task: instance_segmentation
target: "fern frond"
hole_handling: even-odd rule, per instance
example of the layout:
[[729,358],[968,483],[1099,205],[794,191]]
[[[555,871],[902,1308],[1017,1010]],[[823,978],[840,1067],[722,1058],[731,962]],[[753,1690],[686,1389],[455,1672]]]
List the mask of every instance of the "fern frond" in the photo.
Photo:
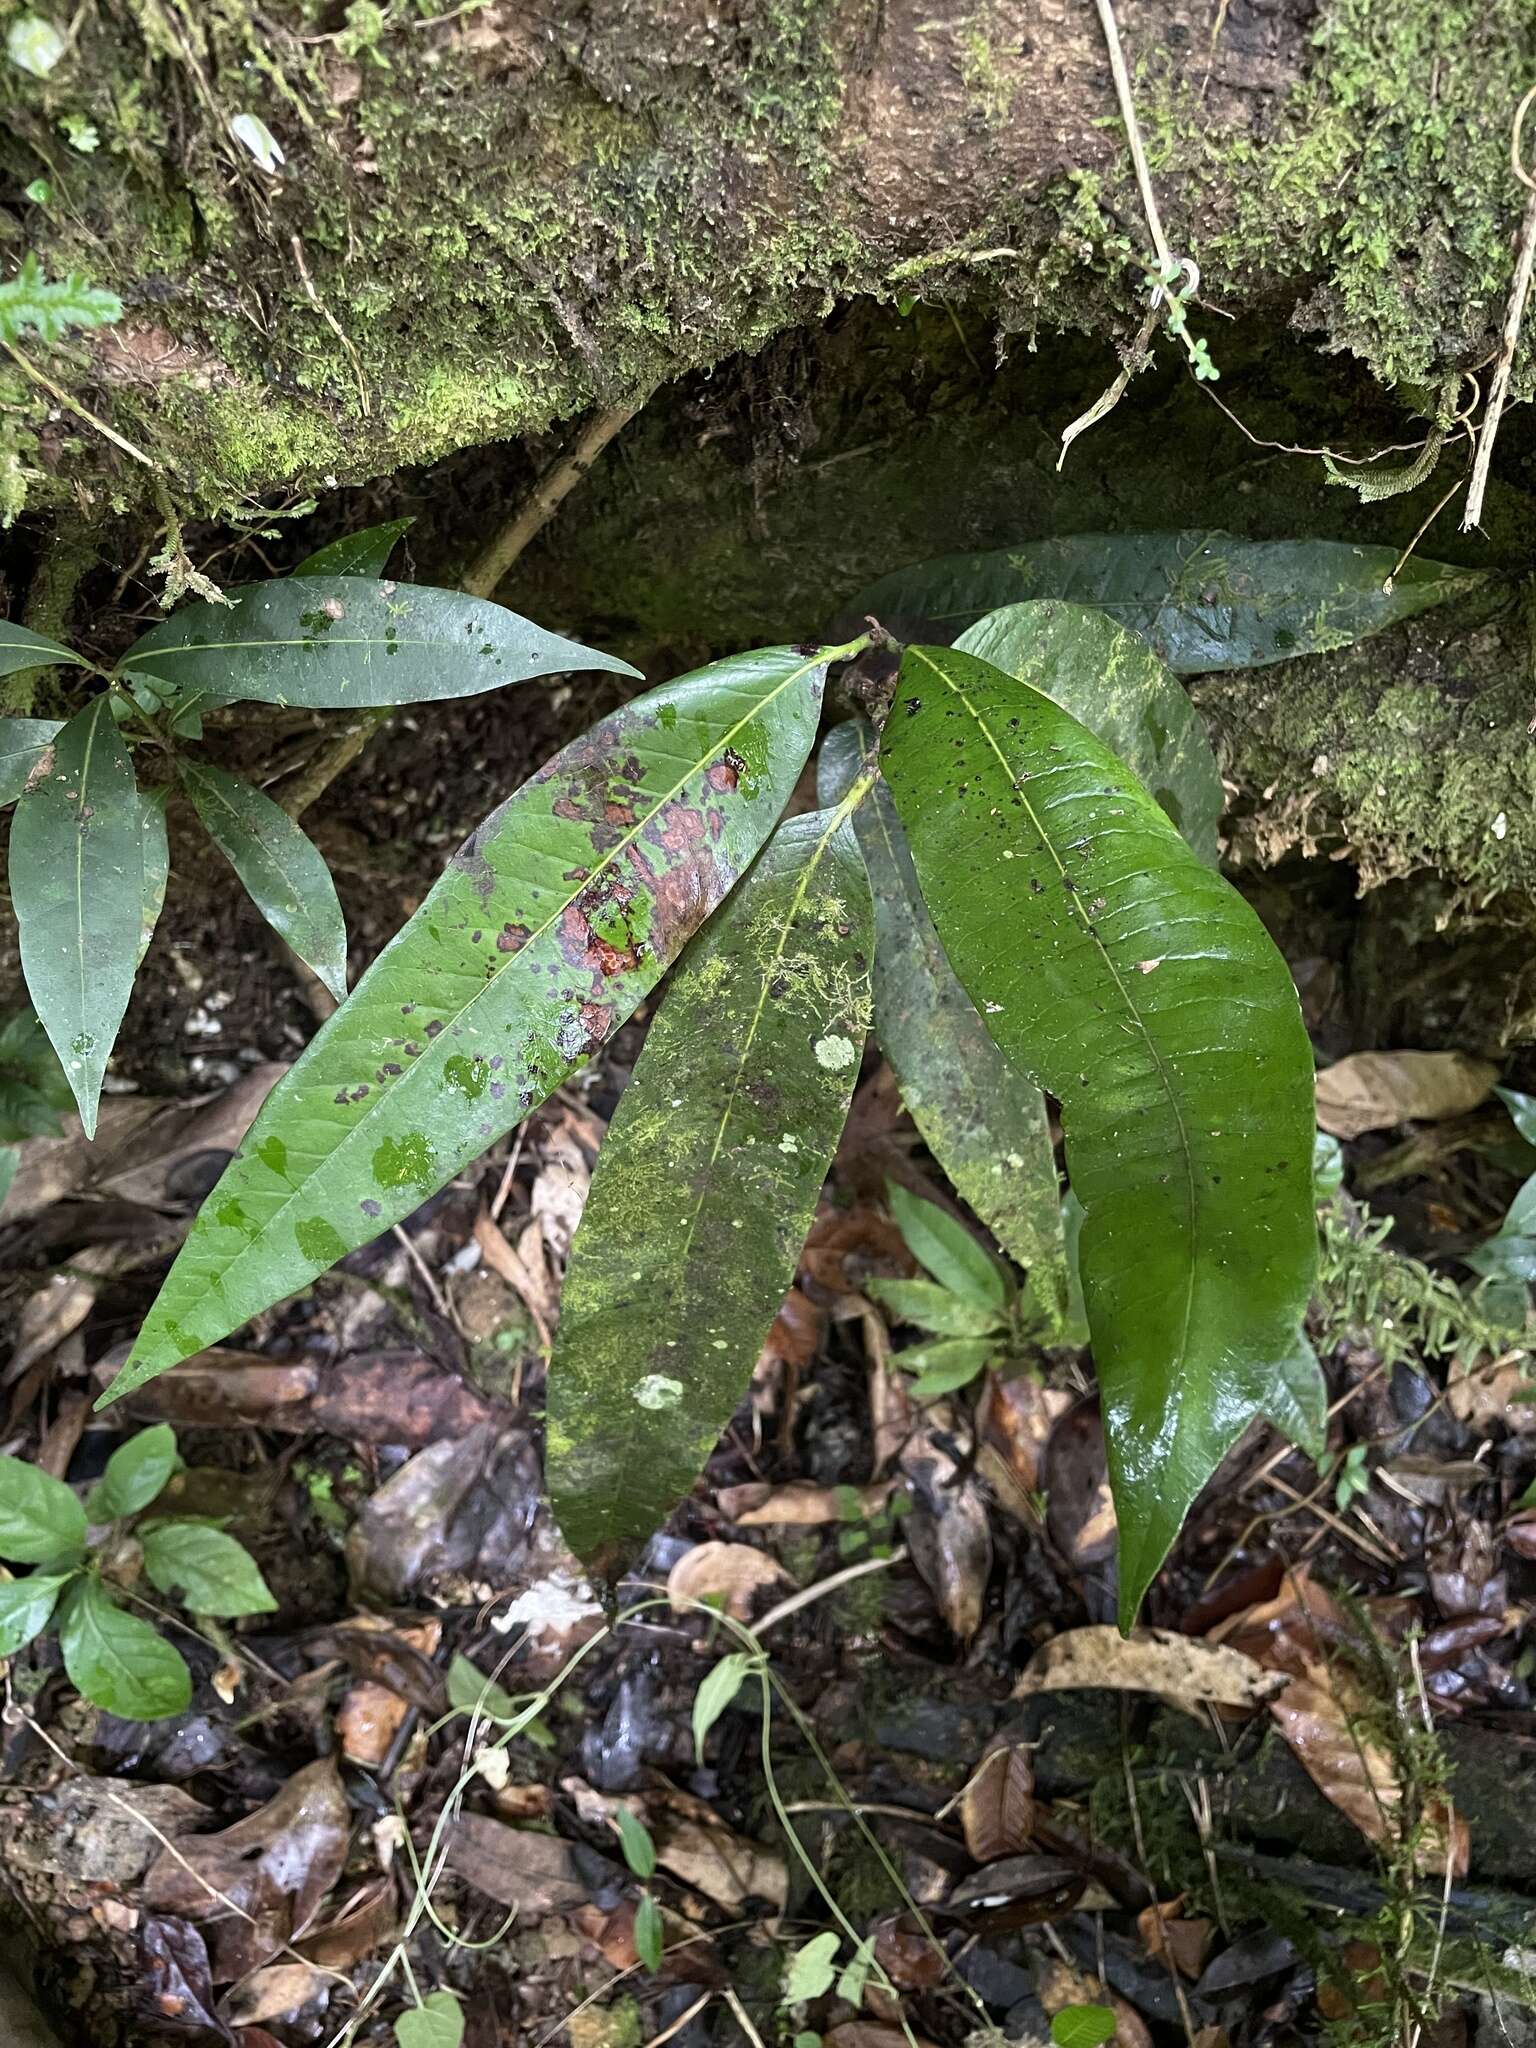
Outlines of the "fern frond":
[[47,280],[34,252],[27,253],[15,278],[0,285],[0,340],[15,342],[28,330],[45,342],[56,342],[71,328],[97,328],[114,323],[122,317],[123,305],[114,293],[91,285],[76,272],[60,280]]

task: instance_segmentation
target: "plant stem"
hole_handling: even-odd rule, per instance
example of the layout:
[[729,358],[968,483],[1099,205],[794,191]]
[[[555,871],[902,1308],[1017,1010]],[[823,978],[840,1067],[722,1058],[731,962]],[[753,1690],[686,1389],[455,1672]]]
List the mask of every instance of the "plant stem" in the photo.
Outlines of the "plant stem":
[[581,481],[608,444],[639,411],[649,395],[648,391],[629,403],[593,414],[579,434],[573,449],[547,470],[514,516],[475,557],[461,579],[461,587],[472,596],[490,598],[532,540],[551,519],[571,490]]

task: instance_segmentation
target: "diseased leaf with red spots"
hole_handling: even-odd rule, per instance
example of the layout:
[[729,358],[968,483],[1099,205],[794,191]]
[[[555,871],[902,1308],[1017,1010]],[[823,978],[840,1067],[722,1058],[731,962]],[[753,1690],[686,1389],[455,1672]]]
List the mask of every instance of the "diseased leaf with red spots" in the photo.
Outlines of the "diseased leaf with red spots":
[[565,1536],[578,1556],[614,1576],[688,1488],[743,1395],[795,1269],[848,1110],[867,1028],[873,914],[867,877],[846,815],[824,810],[784,822],[724,912],[690,948],[669,985],[603,1144],[570,1258],[548,1389],[547,1485]]
[[115,1397],[219,1339],[415,1209],[565,1079],[628,1017],[759,851],[790,795],[815,733],[826,664],[820,652],[781,648],[737,656],[641,696],[573,742],[486,820],[460,850],[421,906],[270,1096],[236,1157],[204,1206],[108,1398]]

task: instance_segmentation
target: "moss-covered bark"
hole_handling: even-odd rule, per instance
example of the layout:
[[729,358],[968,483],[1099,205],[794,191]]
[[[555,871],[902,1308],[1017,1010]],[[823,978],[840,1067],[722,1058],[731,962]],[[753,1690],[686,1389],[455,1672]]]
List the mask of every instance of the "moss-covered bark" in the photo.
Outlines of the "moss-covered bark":
[[[87,0],[74,11],[36,0],[71,31],[65,54],[43,79],[2,62],[10,245],[118,290],[128,316],[108,337],[55,352],[54,370],[167,469],[179,503],[216,511],[282,488],[305,492],[540,427],[593,401],[622,397],[761,340],[851,294],[987,301],[1019,333],[1062,325],[1123,332],[1148,251],[1092,7],[972,0],[937,10],[906,0],[743,0],[723,11],[689,0],[594,0],[548,12],[510,0],[448,6],[445,0]],[[1536,56],[1536,17],[1525,0],[1332,0],[1223,7],[1214,38],[1204,0],[1128,0],[1121,11],[1170,237],[1200,259],[1213,300],[1315,328],[1324,348],[1354,350],[1381,380],[1422,379],[1486,353],[1502,307],[1519,194],[1506,165],[1511,105]],[[146,474],[8,371],[0,378],[8,506],[137,497]],[[287,159],[268,176],[237,138],[239,116],[263,120]]]

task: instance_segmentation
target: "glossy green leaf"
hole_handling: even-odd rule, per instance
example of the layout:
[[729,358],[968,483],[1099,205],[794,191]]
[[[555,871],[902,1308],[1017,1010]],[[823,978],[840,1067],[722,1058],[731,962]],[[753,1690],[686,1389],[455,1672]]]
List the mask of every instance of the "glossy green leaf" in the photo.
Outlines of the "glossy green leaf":
[[1398,557],[1393,549],[1316,540],[1252,541],[1218,531],[1198,529],[1134,534],[1083,534],[1036,541],[984,553],[947,556],[886,575],[849,603],[847,617],[861,621],[871,614],[898,640],[950,643],[986,614],[1021,601],[1058,598],[1093,607],[1149,642],[1162,661],[1179,674],[1227,670],[1343,647],[1476,587],[1482,573],[1413,557],[1383,589]]
[[168,789],[163,786],[150,791],[141,791],[142,869],[141,922],[137,960],[141,966],[162,912],[169,879],[170,859],[166,817]]
[[395,2021],[394,2030],[397,2048],[461,2048],[465,2032],[463,2010],[455,1996],[446,1989],[427,1994],[419,2005],[401,2014]]
[[664,1951],[664,1929],[659,1906],[650,1894],[646,1893],[638,1900],[633,1927],[633,1936],[637,1955],[645,1968],[653,1972],[659,1970],[662,1964]]
[[[1519,1189],[1498,1231],[1490,1238],[1464,1255],[1463,1262],[1473,1271],[1485,1277],[1528,1284],[1536,1280],[1536,1176],[1531,1176]],[[1508,1091],[1498,1090],[1499,1094],[1508,1101]]]
[[181,690],[206,689],[213,697],[345,709],[464,697],[556,672],[599,669],[636,677],[631,665],[551,633],[489,601],[455,592],[362,577],[309,575],[254,585],[232,592],[233,607],[201,603],[185,606],[141,638],[119,664],[126,678],[142,667]]
[[59,721],[12,717],[0,718],[0,804],[8,804],[22,795],[32,774],[43,764],[54,739],[63,728]]
[[137,968],[143,913],[143,816],[131,762],[103,694],[70,720],[57,737],[52,770],[23,795],[16,808],[10,842],[9,873],[24,972],[32,1001],[71,1083],[87,1138],[94,1136],[101,1084]]
[[946,1211],[894,1182],[887,1182],[887,1199],[907,1248],[939,1285],[982,1309],[1006,1310],[1011,1292],[1008,1277],[965,1225]]
[[697,1762],[703,1766],[705,1740],[714,1724],[735,1700],[750,1672],[752,1660],[748,1652],[736,1651],[722,1656],[700,1682],[695,1693],[692,1712],[692,1729]]
[[68,1571],[35,1573],[24,1579],[0,1583],[0,1657],[10,1657],[41,1633],[51,1620],[61,1593],[74,1575]]
[[291,573],[296,576],[345,576],[382,577],[396,545],[415,521],[411,516],[371,526],[338,538],[305,558]]
[[560,1329],[549,1370],[546,1472],[551,1499],[567,1542],[582,1560],[613,1573],[685,1494],[747,1388],[755,1361],[788,1288],[848,1110],[866,1032],[872,917],[868,886],[851,828],[837,812],[815,812],[783,823],[727,907],[690,949],[670,983],[603,1143],[566,1273]]
[[919,1279],[893,1279],[873,1275],[866,1283],[866,1291],[902,1321],[909,1322],[936,1335],[967,1337],[984,1336],[999,1329],[1004,1318],[996,1308],[978,1305],[933,1282]]
[[144,1569],[151,1583],[161,1592],[197,1613],[223,1619],[275,1611],[277,1604],[248,1550],[228,1533],[202,1521],[169,1521],[157,1523],[143,1534]]
[[111,1454],[99,1483],[92,1489],[89,1504],[90,1519],[97,1522],[137,1514],[156,1500],[177,1468],[179,1460],[175,1432],[169,1425],[161,1424],[138,1431]]
[[990,1363],[998,1348],[996,1338],[967,1337],[944,1340],[908,1348],[896,1354],[896,1363],[915,1376],[908,1392],[921,1401],[937,1398],[969,1383]]
[[1104,612],[1095,613],[1096,627],[1089,627],[1078,605],[1025,604],[1009,606],[984,618],[961,635],[956,645],[1040,690],[1082,723],[1138,777],[1201,859],[1214,868],[1220,863],[1218,827],[1225,808],[1225,794],[1219,768],[1202,722],[1184,688],[1145,642],[1120,629]]
[[293,819],[254,785],[204,761],[186,758],[178,765],[182,782],[205,828],[230,862],[263,917],[340,1002],[346,998],[347,939],[344,920],[333,879],[321,853]]
[[640,1820],[625,1807],[619,1806],[615,1815],[621,1848],[626,1865],[634,1876],[643,1882],[654,1876],[657,1865],[655,1844],[648,1830]]
[[84,1698],[106,1711],[126,1719],[153,1720],[183,1713],[191,1702],[191,1676],[180,1653],[143,1620],[117,1607],[96,1578],[86,1575],[67,1588],[60,1606],[59,1640],[67,1675]]
[[83,1549],[87,1525],[83,1507],[69,1487],[37,1467],[10,1455],[0,1455],[0,1557],[13,1562],[35,1563],[50,1562]]
[[[1032,1290],[1044,1309],[1066,1312],[1067,1284],[1060,1211],[1060,1185],[1043,1097],[1009,1065],[952,971],[921,895],[902,827],[887,787],[878,783],[852,820],[875,900],[876,940],[872,982],[875,1035],[919,1132],[955,1188],[1008,1254],[1030,1273]],[[819,790],[823,803],[840,801],[860,769],[868,727],[851,720],[830,732],[821,749]]]
[[1115,2039],[1117,2028],[1116,2015],[1112,2008],[1097,2004],[1082,2004],[1063,2007],[1052,2016],[1050,2030],[1055,2048],[1099,2048]]
[[572,1073],[621,1025],[748,865],[787,800],[814,737],[826,661],[781,648],[728,659],[634,700],[570,745],[487,819],[272,1094],[195,1224],[108,1398],[114,1398],[223,1336],[410,1212]]
[[[1103,744],[1049,698],[964,652],[909,648],[884,736],[883,760],[928,902],[951,963],[1010,1061],[1061,1101],[1070,1179],[1086,1211],[1079,1251],[1120,1525],[1121,1617],[1128,1623],[1194,1497],[1251,1418],[1296,1407],[1289,1376],[1317,1259],[1312,1190],[1313,1065],[1296,995],[1282,958],[1245,901],[1191,852],[1159,808]],[[1084,660],[1099,659],[1100,621],[1085,612]]]
[[1495,1088],[1494,1093],[1506,1105],[1519,1136],[1531,1144],[1536,1145],[1536,1097],[1500,1086]]
[[15,1012],[0,1029],[0,1141],[11,1143],[35,1136],[60,1136],[60,1113],[74,1106],[74,1097],[48,1037],[29,1005]]
[[[31,668],[67,663],[72,666],[88,666],[83,656],[55,641],[18,624],[0,621],[0,678]],[[6,724],[34,724],[38,721],[6,720]]]

